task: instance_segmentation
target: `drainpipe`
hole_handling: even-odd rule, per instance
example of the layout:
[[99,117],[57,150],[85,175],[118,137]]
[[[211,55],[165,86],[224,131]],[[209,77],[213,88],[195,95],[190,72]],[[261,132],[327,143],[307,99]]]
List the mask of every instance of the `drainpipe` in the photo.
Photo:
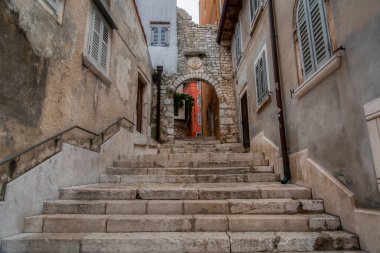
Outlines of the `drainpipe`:
[[159,142],[160,142],[160,130],[161,112],[161,84],[162,78],[163,66],[157,66],[158,79],[157,80],[157,103],[156,107],[157,107],[156,113],[157,111],[156,118],[156,141]]
[[281,152],[283,161],[284,177],[281,181],[282,184],[287,184],[291,178],[290,167],[288,152],[286,133],[284,115],[284,111],[282,99],[281,88],[281,83],[280,78],[279,67],[277,37],[275,26],[273,0],[268,0],[269,19],[270,27],[270,35],[271,39],[272,55],[274,74],[275,87],[277,107],[278,107],[278,114],[279,128],[281,147]]

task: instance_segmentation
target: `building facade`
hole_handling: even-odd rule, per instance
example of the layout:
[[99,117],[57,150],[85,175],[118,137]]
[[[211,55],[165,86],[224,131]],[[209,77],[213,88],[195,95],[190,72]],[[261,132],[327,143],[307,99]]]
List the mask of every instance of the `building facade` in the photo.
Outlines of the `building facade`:
[[13,59],[9,61],[0,61],[0,99],[1,103],[0,118],[0,159],[10,155],[74,125],[83,126],[95,132],[99,132],[105,129],[119,118],[124,117],[138,125],[138,131],[149,136],[150,130],[151,66],[147,44],[134,1],[61,1],[38,0],[36,1],[0,1],[0,26],[2,36],[0,36],[0,59]]
[[[224,11],[218,33],[218,41],[223,45],[230,45],[233,60],[239,116],[241,121],[240,130],[241,139],[247,138],[253,151],[265,146],[277,155],[281,149],[278,118],[279,110],[276,99],[277,87],[281,90],[284,110],[287,145],[293,182],[314,187],[318,196],[335,196],[326,198],[331,200],[330,212],[339,215],[348,211],[342,207],[342,198],[326,193],[330,179],[336,192],[340,186],[346,188],[353,193],[358,207],[380,209],[379,176],[379,139],[378,120],[380,88],[378,82],[380,75],[376,69],[380,66],[378,45],[380,37],[375,31],[380,28],[380,3],[376,1],[309,1],[303,0],[273,1],[273,12],[276,34],[271,33],[271,11],[267,0],[243,0],[230,2]],[[353,231],[359,229],[354,225],[354,214],[350,212],[350,218],[344,219],[344,225]],[[276,37],[278,57],[273,57],[272,37]],[[275,82],[275,58],[279,65],[279,83]],[[310,176],[317,171],[319,176]],[[280,169],[282,164],[277,164]]]
[[148,42],[148,46],[151,58],[153,68],[156,69],[158,65],[163,66],[164,72],[171,74],[177,73],[177,57],[178,53],[177,46],[177,0],[138,0],[136,1],[144,28]]

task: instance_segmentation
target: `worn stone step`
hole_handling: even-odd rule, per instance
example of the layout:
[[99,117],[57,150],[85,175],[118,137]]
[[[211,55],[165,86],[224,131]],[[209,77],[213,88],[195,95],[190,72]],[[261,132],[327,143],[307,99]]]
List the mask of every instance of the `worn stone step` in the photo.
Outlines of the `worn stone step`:
[[118,200],[145,199],[149,200],[169,199],[177,200],[188,199],[249,199],[278,198],[311,199],[311,189],[295,185],[282,185],[279,183],[199,183],[195,184],[140,184],[136,185],[132,184],[128,185],[122,184],[100,184],[72,187],[60,189],[60,199],[87,200]]
[[323,213],[324,209],[324,205],[322,200],[307,200],[279,199],[254,199],[250,200],[244,199],[230,199],[226,200],[130,200],[98,201],[60,200],[44,201],[43,214],[140,214],[138,215],[147,214],[285,214],[308,213]]
[[53,215],[42,215],[29,217],[25,218],[25,232],[66,233],[81,233],[108,232],[113,233],[136,232],[195,232],[202,231],[209,232],[214,231],[218,232],[229,231],[237,232],[264,231],[311,231],[336,230],[340,228],[340,223],[339,218],[325,214],[309,215],[302,214],[282,215],[258,215],[254,214],[246,215],[239,214],[215,215],[154,215],[150,214],[144,215],[105,215],[73,214],[55,214]]
[[314,252],[337,253],[342,252],[359,253],[359,241],[357,236],[346,232],[332,231],[324,232],[309,232],[305,233],[289,232],[252,232],[248,233],[232,232],[227,233],[219,232],[172,232],[114,233],[71,234],[63,233],[58,234],[46,233],[31,233],[18,235],[3,239],[1,246],[1,251],[9,253],[142,253],[146,252],[165,253],[234,253],[271,252]]
[[199,160],[201,161],[192,160],[194,161],[144,161],[146,162],[140,161],[137,162],[133,161],[115,161],[113,164],[114,167],[142,168],[165,167],[173,168],[174,167],[231,167],[244,166],[242,167],[263,166],[269,166],[269,161],[264,159],[256,159],[252,160],[227,160],[211,161],[209,160],[205,161]]
[[211,144],[215,145],[217,144],[221,144],[221,141],[219,140],[175,140],[174,145],[202,145]]
[[238,166],[234,167],[216,167],[202,168],[184,167],[168,168],[170,167],[162,168],[133,168],[115,167],[111,167],[106,169],[106,173],[110,175],[203,175],[210,174],[225,175],[234,174],[265,173],[273,173],[273,166],[253,166],[249,167]]
[[[102,183],[120,183],[124,184],[129,183],[209,183],[219,183],[252,182],[274,182],[279,180],[279,175],[272,173],[249,173],[247,174],[209,174],[175,175],[133,175],[118,175],[108,174],[100,175],[99,182]],[[117,173],[120,169],[112,172]]]

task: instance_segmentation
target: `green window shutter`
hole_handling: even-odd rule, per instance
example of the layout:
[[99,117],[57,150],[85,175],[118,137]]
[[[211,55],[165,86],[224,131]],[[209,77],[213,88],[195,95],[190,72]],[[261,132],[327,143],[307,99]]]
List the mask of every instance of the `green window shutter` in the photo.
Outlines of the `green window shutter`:
[[268,93],[268,89],[267,70],[266,56],[265,51],[264,51],[258,60],[255,66],[256,86],[257,104],[259,105],[263,102],[266,97]]
[[300,0],[298,4],[297,17],[297,26],[299,43],[301,51],[302,63],[303,71],[305,79],[317,71],[331,56],[330,44],[323,0]]
[[307,3],[303,0],[300,0],[298,4],[297,19],[297,26],[299,43],[301,50],[302,63],[305,79],[312,74],[315,70],[314,62],[312,54],[312,40],[310,34]]
[[309,5],[310,12],[310,16],[311,32],[314,44],[314,52],[315,64],[317,69],[323,65],[331,56],[330,54],[330,50],[327,25],[326,20],[324,8],[324,4],[322,0],[310,0]]

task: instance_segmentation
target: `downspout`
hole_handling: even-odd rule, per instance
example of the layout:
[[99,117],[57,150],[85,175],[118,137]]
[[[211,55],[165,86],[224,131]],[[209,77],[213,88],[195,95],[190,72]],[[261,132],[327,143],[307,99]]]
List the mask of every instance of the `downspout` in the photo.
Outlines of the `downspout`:
[[273,0],[268,0],[269,17],[272,54],[275,87],[277,107],[278,107],[278,112],[279,130],[281,146],[281,151],[283,163],[284,177],[281,181],[282,184],[287,184],[291,178],[290,167],[288,152],[286,133],[284,115],[284,111],[282,99],[281,88],[281,83],[280,78],[279,67],[277,37],[275,25],[274,14],[274,9]]
[[160,142],[160,128],[161,128],[160,124],[161,118],[161,84],[162,78],[163,66],[157,66],[157,71],[158,75],[157,82],[157,103],[156,108],[157,106],[156,115],[156,141],[159,142]]

